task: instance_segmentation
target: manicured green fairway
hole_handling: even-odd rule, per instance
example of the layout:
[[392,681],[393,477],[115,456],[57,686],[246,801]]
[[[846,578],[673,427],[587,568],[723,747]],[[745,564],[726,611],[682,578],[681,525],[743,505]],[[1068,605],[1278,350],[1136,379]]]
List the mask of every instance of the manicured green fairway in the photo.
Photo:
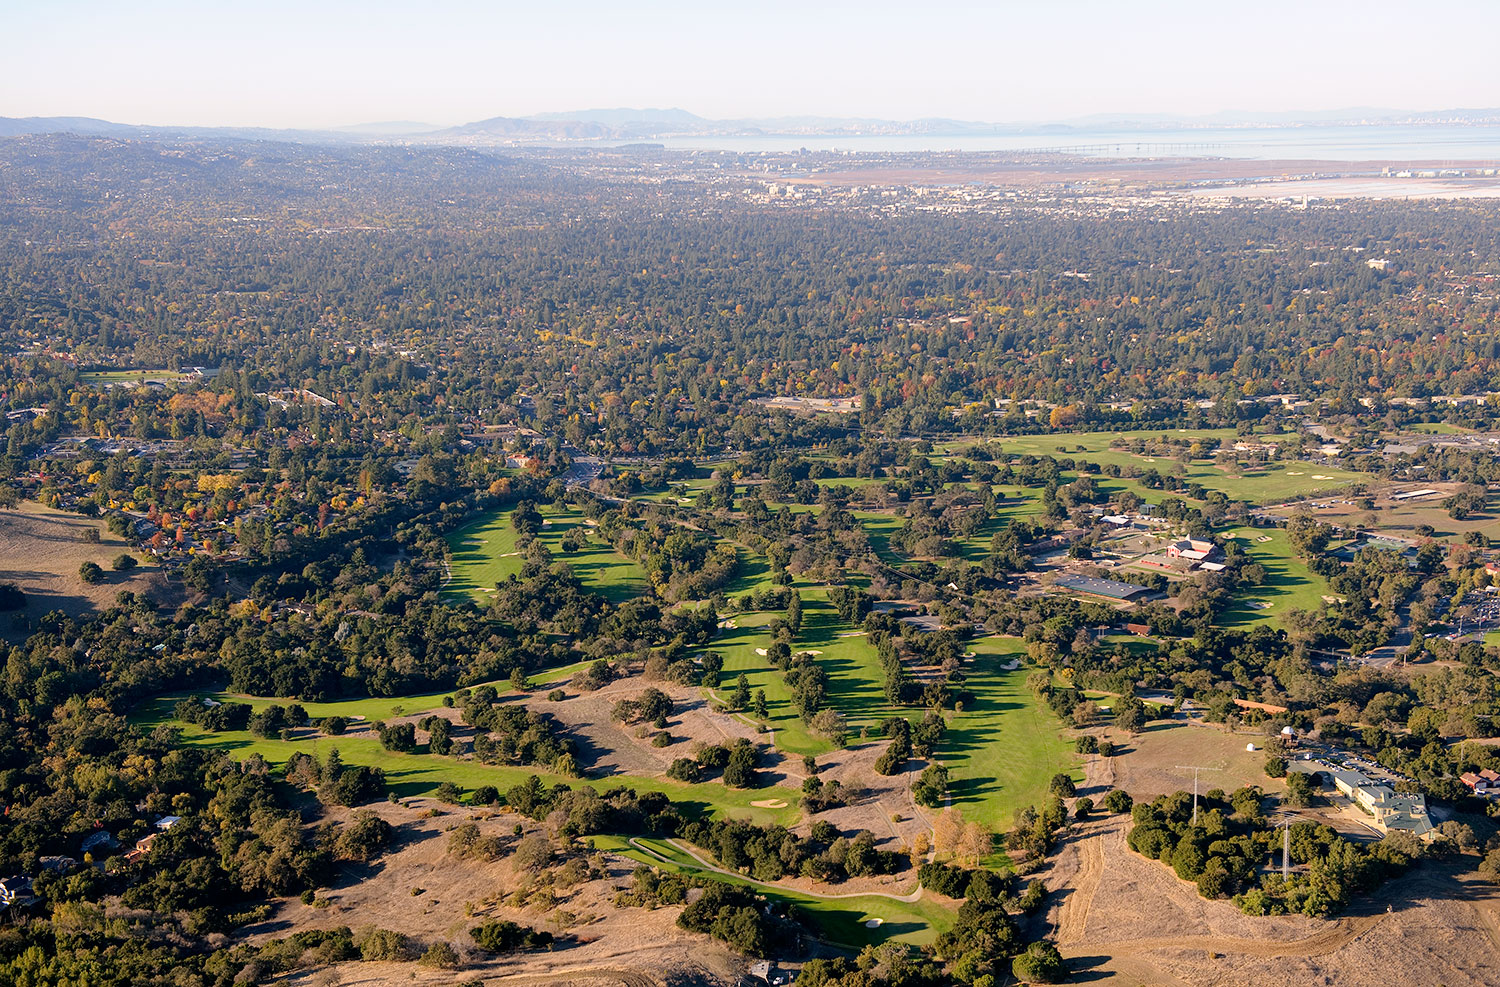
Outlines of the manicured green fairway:
[[767,650],[771,641],[765,626],[778,614],[770,612],[737,614],[733,616],[736,627],[724,629],[719,637],[706,649],[719,652],[725,659],[720,688],[712,693],[719,702],[727,702],[736,686],[738,676],[744,673],[752,691],[765,690],[769,715],[768,723],[774,734],[774,742],[779,749],[798,754],[815,754],[827,752],[831,748],[827,742],[812,735],[800,717],[780,673],[759,650]]
[[[293,752],[302,751],[323,759],[335,747],[346,764],[381,767],[392,792],[403,797],[430,794],[445,780],[469,790],[491,784],[502,791],[536,774],[546,784],[588,785],[602,790],[617,787],[663,792],[686,813],[721,813],[762,823],[793,824],[800,814],[798,793],[785,788],[731,789],[717,782],[683,784],[665,778],[622,775],[599,779],[575,779],[532,766],[498,766],[422,753],[398,753],[385,750],[373,736],[327,737],[305,729],[294,740],[260,739],[245,731],[212,732],[171,719],[172,706],[183,695],[163,696],[144,707],[134,721],[147,729],[164,722],[180,727],[184,744],[228,751],[239,759],[257,753],[276,766],[285,762]],[[441,693],[436,698],[425,696],[306,705],[311,715],[348,715],[358,708],[365,715],[382,711],[388,716],[397,706],[411,713],[441,705]],[[784,800],[786,809],[766,809],[750,805],[754,800]],[[257,698],[246,701],[259,708],[276,700]]]
[[[497,510],[451,533],[447,539],[451,557],[451,579],[443,591],[451,599],[467,598],[480,607],[487,607],[495,584],[521,571],[523,561],[516,548],[517,534],[510,524],[510,513]],[[567,562],[585,587],[617,603],[651,594],[649,579],[637,563],[616,553],[596,536],[581,550],[570,553],[563,550],[561,542],[566,532],[583,524],[584,516],[577,511],[557,512],[542,510],[543,517],[548,523],[537,536],[557,560]]]
[[1266,569],[1266,581],[1260,587],[1239,591],[1231,607],[1219,619],[1224,627],[1247,628],[1262,624],[1279,625],[1286,612],[1292,609],[1315,611],[1320,607],[1323,596],[1332,592],[1322,577],[1312,572],[1293,552],[1285,532],[1279,529],[1264,529],[1242,526],[1231,530],[1239,536],[1236,540],[1251,558]]
[[[1222,492],[1231,498],[1256,503],[1268,503],[1342,488],[1352,483],[1372,479],[1371,475],[1305,462],[1275,462],[1261,471],[1234,476],[1218,468],[1205,457],[1184,465],[1182,479]],[[1040,435],[1001,437],[996,440],[1005,451],[1010,453],[1084,458],[1098,465],[1129,465],[1144,469],[1154,468],[1163,473],[1172,472],[1179,465],[1173,458],[1141,456],[1108,447],[1115,438],[1150,439],[1216,438],[1231,445],[1237,434],[1231,429],[1156,429],[1118,432],[1059,433]],[[1276,442],[1284,436],[1265,435],[1256,437],[1257,441]],[[962,448],[967,442],[945,443],[945,448]]]
[[829,706],[845,715],[852,733],[867,725],[874,733],[882,721],[892,715],[914,716],[911,708],[898,709],[887,703],[884,692],[884,677],[877,652],[861,628],[841,621],[835,608],[828,600],[826,587],[803,588],[804,612],[802,630],[797,639],[794,650],[815,650],[823,652],[815,658],[827,670]]
[[1011,827],[1015,810],[1026,805],[1039,805],[1045,800],[1052,775],[1068,771],[1077,782],[1083,779],[1079,760],[1070,741],[1062,736],[1063,723],[1025,687],[1026,667],[1004,672],[1000,666],[1025,654],[1025,645],[1020,639],[1000,636],[975,640],[968,645],[977,657],[966,666],[974,701],[960,714],[952,717],[940,749],[940,759],[950,769],[952,805],[962,810],[966,819],[981,822],[1000,832]]
[[[792,890],[707,871],[680,849],[663,840],[643,839],[639,842],[666,859],[667,863],[630,845],[626,839],[617,837],[593,837],[593,846],[637,860],[663,870],[689,874],[727,883],[748,886],[768,898],[793,905],[822,938],[831,943],[853,949],[894,939],[916,945],[928,944],[941,932],[951,928],[954,918],[953,913],[931,901],[904,902],[870,895],[829,900],[814,897]],[[882,920],[875,929],[865,924],[872,919]],[[837,886],[830,886],[831,893],[838,893]],[[915,872],[910,885],[915,886]]]
[[[912,708],[897,709],[886,703],[877,653],[860,629],[842,622],[827,598],[826,586],[799,586],[804,605],[802,630],[793,645],[793,651],[818,651],[814,658],[828,673],[828,705],[845,716],[852,733],[864,725],[875,729],[888,715],[914,716]],[[810,732],[797,711],[782,675],[759,650],[769,649],[770,637],[765,628],[778,612],[735,614],[736,627],[725,629],[707,650],[719,651],[726,659],[720,687],[714,694],[719,701],[728,701],[740,673],[744,673],[752,690],[765,690],[775,744],[780,750],[800,754],[820,754],[832,749],[827,740]]]

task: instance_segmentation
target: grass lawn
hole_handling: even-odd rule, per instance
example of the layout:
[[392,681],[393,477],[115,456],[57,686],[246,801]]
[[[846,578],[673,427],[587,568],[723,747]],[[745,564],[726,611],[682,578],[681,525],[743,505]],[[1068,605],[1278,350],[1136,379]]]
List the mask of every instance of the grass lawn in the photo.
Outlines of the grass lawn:
[[[495,511],[451,533],[447,539],[451,556],[451,579],[443,591],[451,599],[469,599],[482,608],[487,607],[494,585],[521,571],[522,559],[516,549],[517,532],[511,527],[509,511]],[[566,532],[583,524],[584,516],[578,511],[556,512],[542,509],[542,516],[549,522],[536,536],[557,560],[568,562],[585,587],[617,603],[651,594],[650,583],[645,573],[635,561],[622,557],[595,535],[588,546],[571,554],[562,550],[561,541]]]
[[1263,585],[1238,592],[1230,608],[1221,615],[1220,624],[1225,627],[1248,628],[1260,624],[1278,625],[1286,611],[1293,609],[1316,611],[1321,605],[1322,597],[1332,592],[1322,577],[1314,573],[1294,554],[1284,530],[1241,527],[1232,530],[1239,536],[1236,540],[1250,558],[1266,569],[1266,579]]
[[1474,429],[1439,422],[1429,422],[1427,423],[1416,423],[1403,426],[1406,430],[1418,433],[1440,435],[1472,434]]
[[177,382],[186,378],[184,374],[164,368],[162,369],[142,369],[95,371],[86,371],[79,374],[80,381],[92,384],[128,383],[144,383],[148,381]]
[[[179,723],[171,718],[172,705],[183,695],[160,696],[144,707],[132,721],[148,729],[166,721],[180,728],[185,745],[226,750],[239,759],[257,753],[273,764],[281,765],[297,750],[321,758],[336,747],[346,764],[379,767],[384,771],[390,791],[402,797],[430,794],[445,780],[471,791],[482,785],[492,785],[503,791],[535,774],[546,784],[588,785],[603,790],[627,786],[641,792],[662,791],[686,814],[726,814],[760,823],[794,824],[799,816],[800,793],[779,786],[747,790],[731,789],[717,782],[685,784],[661,777],[615,776],[603,779],[572,779],[535,766],[498,766],[417,752],[401,753],[388,751],[372,736],[326,737],[310,729],[299,730],[292,740],[257,738],[247,731],[210,732],[192,724]],[[414,712],[440,705],[442,693],[431,696],[305,704],[312,716],[381,713],[391,715],[395,707]],[[789,806],[783,810],[752,807],[751,801],[781,799]],[[276,700],[257,698],[248,701],[260,708]]]
[[1007,661],[1024,656],[1025,646],[1021,639],[999,636],[975,640],[968,645],[977,656],[967,667],[973,700],[961,714],[953,716],[940,747],[940,758],[950,771],[952,805],[962,810],[966,819],[981,822],[1000,832],[1011,827],[1016,808],[1043,803],[1052,775],[1067,771],[1077,782],[1082,780],[1081,762],[1070,740],[1062,736],[1063,722],[1024,685],[1029,672],[1024,666],[1010,672],[1000,669]]
[[[662,869],[701,876],[712,880],[748,886],[769,899],[794,905],[801,917],[822,938],[831,943],[856,950],[866,945],[896,940],[917,945],[929,944],[941,932],[951,928],[955,917],[952,912],[930,901],[902,902],[876,896],[863,896],[830,900],[817,898],[792,890],[706,871],[687,854],[663,840],[643,839],[638,841],[672,863],[666,863],[633,847],[622,837],[594,837],[592,842],[597,849],[610,851]],[[865,923],[880,918],[882,925],[870,929]],[[838,893],[837,886],[830,886],[830,893]]]

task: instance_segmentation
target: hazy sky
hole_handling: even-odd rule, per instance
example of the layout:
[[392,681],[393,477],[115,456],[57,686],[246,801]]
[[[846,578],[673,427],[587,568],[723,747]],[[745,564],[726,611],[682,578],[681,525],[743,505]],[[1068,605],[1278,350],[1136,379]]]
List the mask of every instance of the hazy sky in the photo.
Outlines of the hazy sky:
[[709,117],[815,114],[902,118],[940,116],[993,121],[1052,120],[1106,112],[1210,113],[1228,109],[1275,111],[1366,106],[1417,109],[1500,106],[1500,2],[1281,0],[1169,2],[1034,0],[1019,2],[664,2],[549,2],[274,0],[147,2],[120,0],[0,0],[6,55],[0,62],[0,116],[86,115],[134,124],[316,126],[402,119],[449,124],[496,116],[596,107],[678,106]]

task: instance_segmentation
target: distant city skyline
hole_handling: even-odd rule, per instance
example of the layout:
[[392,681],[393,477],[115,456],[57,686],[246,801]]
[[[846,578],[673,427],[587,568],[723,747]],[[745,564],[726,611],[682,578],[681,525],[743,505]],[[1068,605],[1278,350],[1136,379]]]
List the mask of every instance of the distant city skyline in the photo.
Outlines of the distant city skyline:
[[9,45],[0,73],[0,116],[90,116],[134,124],[315,128],[404,119],[443,126],[496,117],[608,107],[679,107],[707,118],[814,116],[907,119],[938,117],[1005,123],[1058,121],[1100,114],[1206,115],[1224,112],[1266,113],[1372,107],[1411,111],[1500,106],[1492,39],[1500,34],[1500,3],[1455,2],[1429,12],[1405,3],[1269,3],[1232,8],[1182,2],[935,3],[919,6],[883,2],[769,3],[720,8],[675,1],[627,5],[585,1],[564,6],[438,0],[426,4],[268,1],[244,8],[186,2],[112,3],[84,0],[31,4],[3,0]]

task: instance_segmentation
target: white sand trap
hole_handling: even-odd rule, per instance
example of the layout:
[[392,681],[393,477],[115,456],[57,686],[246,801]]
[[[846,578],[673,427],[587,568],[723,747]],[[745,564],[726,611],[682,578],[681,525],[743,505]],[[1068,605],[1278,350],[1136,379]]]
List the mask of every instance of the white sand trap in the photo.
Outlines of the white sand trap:
[[1256,539],[1258,543],[1265,543],[1271,540],[1270,536],[1261,536]]
[[768,653],[766,649],[762,648],[758,648],[754,650],[758,656],[766,657]]
[[543,519],[541,522],[541,526],[546,527],[550,527],[552,523],[549,519]]
[[678,500],[679,504],[690,505],[694,503],[694,500],[691,498],[679,498]]
[[965,659],[972,659],[976,657],[976,653],[971,651],[969,652],[965,652],[960,656]]
[[1290,471],[1286,474],[1289,476],[1301,476],[1305,474],[1301,471]]
[[496,557],[502,558],[515,557],[520,555],[521,553],[517,551],[512,551],[514,552],[502,553]]
[[1240,533],[1236,532],[1232,532],[1225,535],[1226,538],[1235,539],[1240,537]]
[[1019,661],[1013,660],[1001,666],[1001,670],[1006,671],[1013,671],[1019,669],[1020,665]]
[[750,802],[753,807],[771,809],[779,809],[786,808],[787,804],[784,800],[776,799],[765,799]]
[[1251,609],[1260,610],[1270,609],[1273,604],[1266,601],[1252,601],[1248,604]]
[[718,627],[726,629],[736,629],[738,626],[736,622],[732,617],[719,622]]
[[824,653],[820,650],[814,650],[805,650],[798,652],[798,656],[811,656],[816,657]]
[[1327,475],[1318,474],[1314,474],[1311,479],[1318,480],[1325,480],[1332,479],[1332,477]]
[[879,918],[872,918],[864,923],[865,927],[871,929],[880,928],[883,924],[883,919]]

